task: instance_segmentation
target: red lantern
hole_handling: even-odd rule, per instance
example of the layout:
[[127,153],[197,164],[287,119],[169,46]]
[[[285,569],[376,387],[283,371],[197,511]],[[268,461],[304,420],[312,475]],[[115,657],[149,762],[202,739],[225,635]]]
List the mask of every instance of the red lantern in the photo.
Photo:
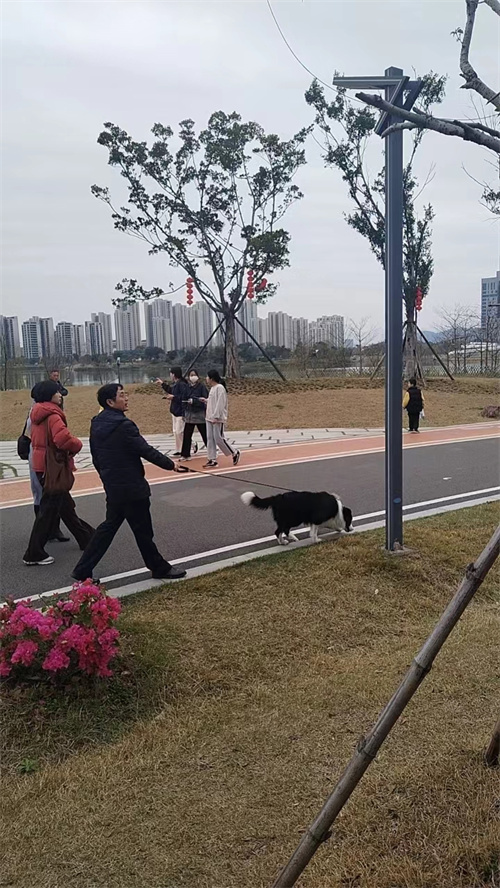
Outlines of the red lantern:
[[267,279],[263,278],[257,287],[257,292],[260,292],[266,288],[268,283]]
[[187,304],[192,306],[194,299],[194,292],[193,287],[194,281],[192,277],[188,277],[186,281],[186,286]]
[[253,299],[255,295],[254,282],[253,277],[254,273],[252,269],[249,269],[247,273],[247,295],[249,299]]
[[423,295],[422,291],[420,287],[417,287],[416,294],[415,306],[417,311],[421,311],[423,302]]

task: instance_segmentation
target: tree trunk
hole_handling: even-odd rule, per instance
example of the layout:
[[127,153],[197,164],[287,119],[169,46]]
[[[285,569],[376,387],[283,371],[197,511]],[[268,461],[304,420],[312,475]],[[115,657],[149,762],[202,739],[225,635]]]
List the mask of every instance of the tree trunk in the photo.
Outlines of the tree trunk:
[[235,326],[234,315],[230,309],[225,315],[225,353],[226,375],[230,378],[240,378],[240,366],[236,340],[235,331]]
[[405,351],[404,356],[404,373],[406,380],[413,377],[417,378],[421,375],[419,371],[420,367],[417,351],[418,348],[417,337],[416,323],[413,319],[407,318]]

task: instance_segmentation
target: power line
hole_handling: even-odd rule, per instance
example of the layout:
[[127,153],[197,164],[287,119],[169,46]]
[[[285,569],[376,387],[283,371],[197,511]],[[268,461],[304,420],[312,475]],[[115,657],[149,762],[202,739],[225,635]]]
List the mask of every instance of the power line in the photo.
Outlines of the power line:
[[[339,88],[327,83],[319,77],[310,69],[305,65],[295,52],[283,32],[272,8],[270,0],[267,0],[267,5],[279,33],[282,39],[290,52],[295,59],[307,73],[320,83],[329,89],[336,92],[340,92]],[[364,104],[361,100],[357,99],[354,95],[349,98],[360,103],[360,104]]]

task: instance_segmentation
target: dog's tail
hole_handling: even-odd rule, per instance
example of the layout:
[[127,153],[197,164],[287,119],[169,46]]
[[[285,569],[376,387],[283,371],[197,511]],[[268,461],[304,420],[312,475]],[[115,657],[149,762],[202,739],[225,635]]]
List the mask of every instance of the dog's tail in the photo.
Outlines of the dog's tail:
[[241,499],[244,504],[255,508],[261,510],[265,510],[269,509],[272,505],[275,497],[261,498],[254,494],[253,492],[248,491],[241,494]]

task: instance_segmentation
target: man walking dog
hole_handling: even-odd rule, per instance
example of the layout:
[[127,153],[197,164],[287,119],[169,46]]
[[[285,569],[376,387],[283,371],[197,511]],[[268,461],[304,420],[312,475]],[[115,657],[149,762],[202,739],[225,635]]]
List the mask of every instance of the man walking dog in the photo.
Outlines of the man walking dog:
[[150,488],[146,479],[142,459],[167,470],[185,472],[184,468],[178,466],[168,457],[149,445],[141,435],[136,424],[125,416],[128,406],[128,395],[120,384],[112,383],[101,387],[96,395],[102,411],[91,421],[90,446],[93,463],[102,481],[106,494],[106,519],[96,530],[72,574],[74,579],[82,581],[93,576],[93,569],[107,551],[122,523],[126,520],[132,531],[147,568],[152,571],[153,578],[164,579],[177,579],[185,576],[187,571],[177,569],[164,559],[156,547],[150,511]]

